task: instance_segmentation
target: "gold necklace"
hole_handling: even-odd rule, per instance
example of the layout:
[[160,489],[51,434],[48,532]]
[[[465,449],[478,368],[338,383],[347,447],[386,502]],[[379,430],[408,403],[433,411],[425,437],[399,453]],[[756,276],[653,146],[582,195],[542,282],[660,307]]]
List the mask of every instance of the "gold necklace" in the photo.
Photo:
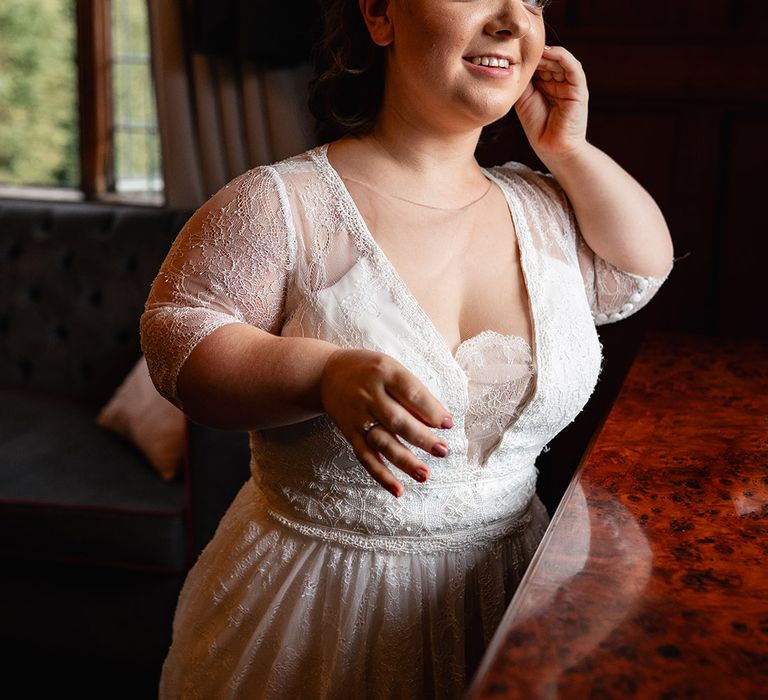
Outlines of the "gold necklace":
[[384,191],[379,190],[368,183],[353,178],[343,177],[344,181],[356,183],[380,195],[399,200],[420,207],[443,212],[459,212],[467,209],[478,203],[486,197],[492,188],[493,182],[488,179],[488,185],[484,192],[479,197],[460,207],[442,207],[426,204],[412,200]]

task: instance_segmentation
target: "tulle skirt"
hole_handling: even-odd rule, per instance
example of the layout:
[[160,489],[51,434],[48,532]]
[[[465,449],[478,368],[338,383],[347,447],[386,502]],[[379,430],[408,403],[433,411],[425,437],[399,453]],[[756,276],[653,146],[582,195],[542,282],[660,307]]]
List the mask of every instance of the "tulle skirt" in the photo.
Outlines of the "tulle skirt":
[[190,572],[181,593],[174,622],[173,642],[162,671],[160,700],[291,699],[414,699],[459,697],[467,686],[544,532],[549,518],[537,498],[531,505],[531,522],[522,532],[460,551],[429,551],[403,554],[356,548],[303,535],[274,520],[266,510],[252,481],[247,482],[223,519],[214,538]]

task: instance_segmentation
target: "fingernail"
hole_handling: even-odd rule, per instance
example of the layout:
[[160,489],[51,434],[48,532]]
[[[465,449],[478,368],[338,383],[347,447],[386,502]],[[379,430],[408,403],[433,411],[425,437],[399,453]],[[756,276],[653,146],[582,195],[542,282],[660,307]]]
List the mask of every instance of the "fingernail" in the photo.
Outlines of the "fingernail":
[[544,45],[544,50],[551,50],[552,47],[548,45]]
[[446,416],[443,420],[441,424],[441,428],[445,429],[449,429],[453,427],[453,422],[451,417],[450,416]]
[[427,471],[422,469],[418,469],[415,473],[416,477],[419,482],[425,482],[427,479],[429,475]]
[[446,457],[448,454],[448,446],[439,443],[434,445],[431,451],[431,455],[438,457]]
[[398,486],[391,486],[390,491],[395,498],[399,498],[401,494],[400,487]]

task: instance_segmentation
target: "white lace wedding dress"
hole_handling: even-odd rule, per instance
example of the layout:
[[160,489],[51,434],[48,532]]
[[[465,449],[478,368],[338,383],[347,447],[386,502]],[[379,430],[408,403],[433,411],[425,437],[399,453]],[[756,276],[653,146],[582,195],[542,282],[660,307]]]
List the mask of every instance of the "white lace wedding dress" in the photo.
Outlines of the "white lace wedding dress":
[[592,254],[577,232],[568,203],[554,180],[515,163],[485,171],[506,196],[516,232],[530,308],[534,343],[488,331],[464,341],[454,355],[374,240],[322,147],[272,166],[254,169],[231,182],[192,218],[169,252],[141,322],[143,347],[157,388],[174,401],[177,372],[195,345],[215,329],[229,323],[249,323],[285,336],[308,336],[389,353],[417,375],[452,414],[455,427],[440,432],[451,452],[442,460],[421,453],[433,476],[422,485],[403,477],[407,492],[396,500],[370,478],[335,425],[325,416],[292,426],[251,433],[252,473],[186,581],[176,613],[173,642],[161,680],[161,698],[451,698],[461,695],[547,525],[547,515],[535,494],[537,454],[581,410],[596,384],[602,355],[594,324],[617,320],[644,306],[663,280],[623,273]]

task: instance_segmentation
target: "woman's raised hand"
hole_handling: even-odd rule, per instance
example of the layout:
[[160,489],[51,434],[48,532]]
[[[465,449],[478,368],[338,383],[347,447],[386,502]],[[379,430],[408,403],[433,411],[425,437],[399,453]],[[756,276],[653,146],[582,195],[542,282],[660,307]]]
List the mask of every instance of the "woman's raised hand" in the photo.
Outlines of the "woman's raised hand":
[[568,51],[562,47],[545,47],[543,55],[532,80],[516,103],[516,111],[531,146],[545,165],[549,159],[567,158],[586,144],[588,105],[588,94],[586,76],[579,61]]
[[397,361],[385,354],[366,350],[342,349],[331,354],[324,367],[320,381],[320,394],[324,409],[349,441],[358,459],[375,480],[397,498],[405,489],[384,462],[383,458],[418,482],[425,482],[429,476],[429,468],[401,443],[401,439],[437,457],[448,455],[448,446],[430,428],[451,428],[452,421],[447,411],[418,378]]

